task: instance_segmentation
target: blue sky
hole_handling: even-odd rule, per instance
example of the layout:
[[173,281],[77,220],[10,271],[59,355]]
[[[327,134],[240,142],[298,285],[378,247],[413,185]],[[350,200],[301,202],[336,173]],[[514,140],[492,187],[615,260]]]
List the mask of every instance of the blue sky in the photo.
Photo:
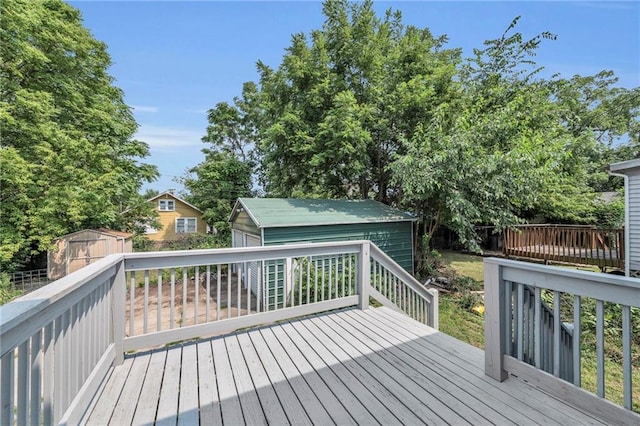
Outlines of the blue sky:
[[[85,1],[68,2],[82,12],[85,25],[96,38],[106,43],[113,62],[110,72],[116,79],[115,84],[124,91],[126,103],[134,108],[135,118],[140,126],[137,138],[151,144],[151,156],[146,161],[158,166],[161,177],[146,187],[161,190],[182,187],[172,179],[203,160],[201,137],[206,133],[206,111],[220,101],[230,101],[240,93],[243,82],[258,79],[254,64],[260,60],[276,68],[293,33],[305,32],[322,27],[322,3],[315,1],[277,2],[213,1]],[[448,34],[450,47],[462,47],[466,56],[470,55],[474,47],[482,47],[482,41],[499,37],[515,16],[522,15],[518,28],[525,36],[533,36],[544,30],[557,34],[558,40],[544,43],[539,50],[537,61],[546,68],[548,74],[558,73],[567,77],[577,74],[592,75],[604,69],[613,70],[620,79],[619,86],[640,87],[640,2],[595,2],[567,1],[563,2],[455,1],[449,2],[413,1],[409,2],[375,2],[380,15],[389,7],[403,11],[403,23],[429,28],[434,35]]]

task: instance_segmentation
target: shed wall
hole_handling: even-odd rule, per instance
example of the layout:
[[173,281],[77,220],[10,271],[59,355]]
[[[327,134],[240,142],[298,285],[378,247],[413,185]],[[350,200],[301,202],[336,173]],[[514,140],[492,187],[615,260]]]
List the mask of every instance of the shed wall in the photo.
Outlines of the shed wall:
[[356,240],[371,240],[397,263],[410,273],[413,273],[412,240],[412,222],[405,221],[403,222],[368,223],[355,224],[273,228],[264,228],[264,245],[272,245],[309,242],[322,242]]
[[630,251],[629,255],[630,267],[631,271],[636,271],[640,270],[640,169],[629,174],[629,229]]
[[237,230],[258,236],[262,235],[260,231],[253,222],[250,217],[246,212],[243,211],[238,213],[232,224],[232,229]]
[[132,238],[123,239],[115,236],[89,230],[85,230],[60,238],[54,242],[54,248],[48,251],[48,278],[51,280],[59,279],[88,265],[110,254],[132,252]]

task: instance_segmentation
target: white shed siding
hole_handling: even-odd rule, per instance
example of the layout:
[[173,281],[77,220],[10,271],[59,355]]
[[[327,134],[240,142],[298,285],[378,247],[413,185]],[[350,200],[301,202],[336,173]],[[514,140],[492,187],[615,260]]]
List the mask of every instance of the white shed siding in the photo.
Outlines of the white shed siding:
[[[262,271],[262,262],[257,261],[253,262],[249,262],[245,263],[245,274],[250,280],[250,284],[252,293],[258,297],[258,286],[261,285]],[[262,246],[261,238],[257,236],[246,234],[246,239],[245,241],[246,247],[258,247]],[[264,294],[264,291],[261,292]]]
[[629,255],[630,267],[632,271],[640,270],[640,170],[635,170],[629,174],[629,231],[630,251]]

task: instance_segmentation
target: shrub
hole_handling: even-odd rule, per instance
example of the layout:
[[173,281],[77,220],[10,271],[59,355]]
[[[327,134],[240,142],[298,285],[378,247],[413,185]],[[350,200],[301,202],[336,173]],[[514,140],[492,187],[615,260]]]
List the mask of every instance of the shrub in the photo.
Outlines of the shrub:
[[18,297],[24,293],[20,290],[16,290],[10,280],[9,274],[2,272],[0,275],[0,305],[5,304]]

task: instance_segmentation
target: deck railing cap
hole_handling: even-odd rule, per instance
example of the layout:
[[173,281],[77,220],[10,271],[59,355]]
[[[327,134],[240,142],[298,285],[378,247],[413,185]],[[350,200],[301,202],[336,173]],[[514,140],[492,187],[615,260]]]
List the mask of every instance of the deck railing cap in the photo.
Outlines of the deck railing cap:
[[557,276],[561,276],[580,279],[585,281],[598,282],[603,284],[640,289],[640,279],[598,272],[586,271],[573,269],[562,267],[537,264],[533,263],[493,257],[484,258],[484,264],[492,264],[515,269],[529,271],[544,274],[551,274]]

